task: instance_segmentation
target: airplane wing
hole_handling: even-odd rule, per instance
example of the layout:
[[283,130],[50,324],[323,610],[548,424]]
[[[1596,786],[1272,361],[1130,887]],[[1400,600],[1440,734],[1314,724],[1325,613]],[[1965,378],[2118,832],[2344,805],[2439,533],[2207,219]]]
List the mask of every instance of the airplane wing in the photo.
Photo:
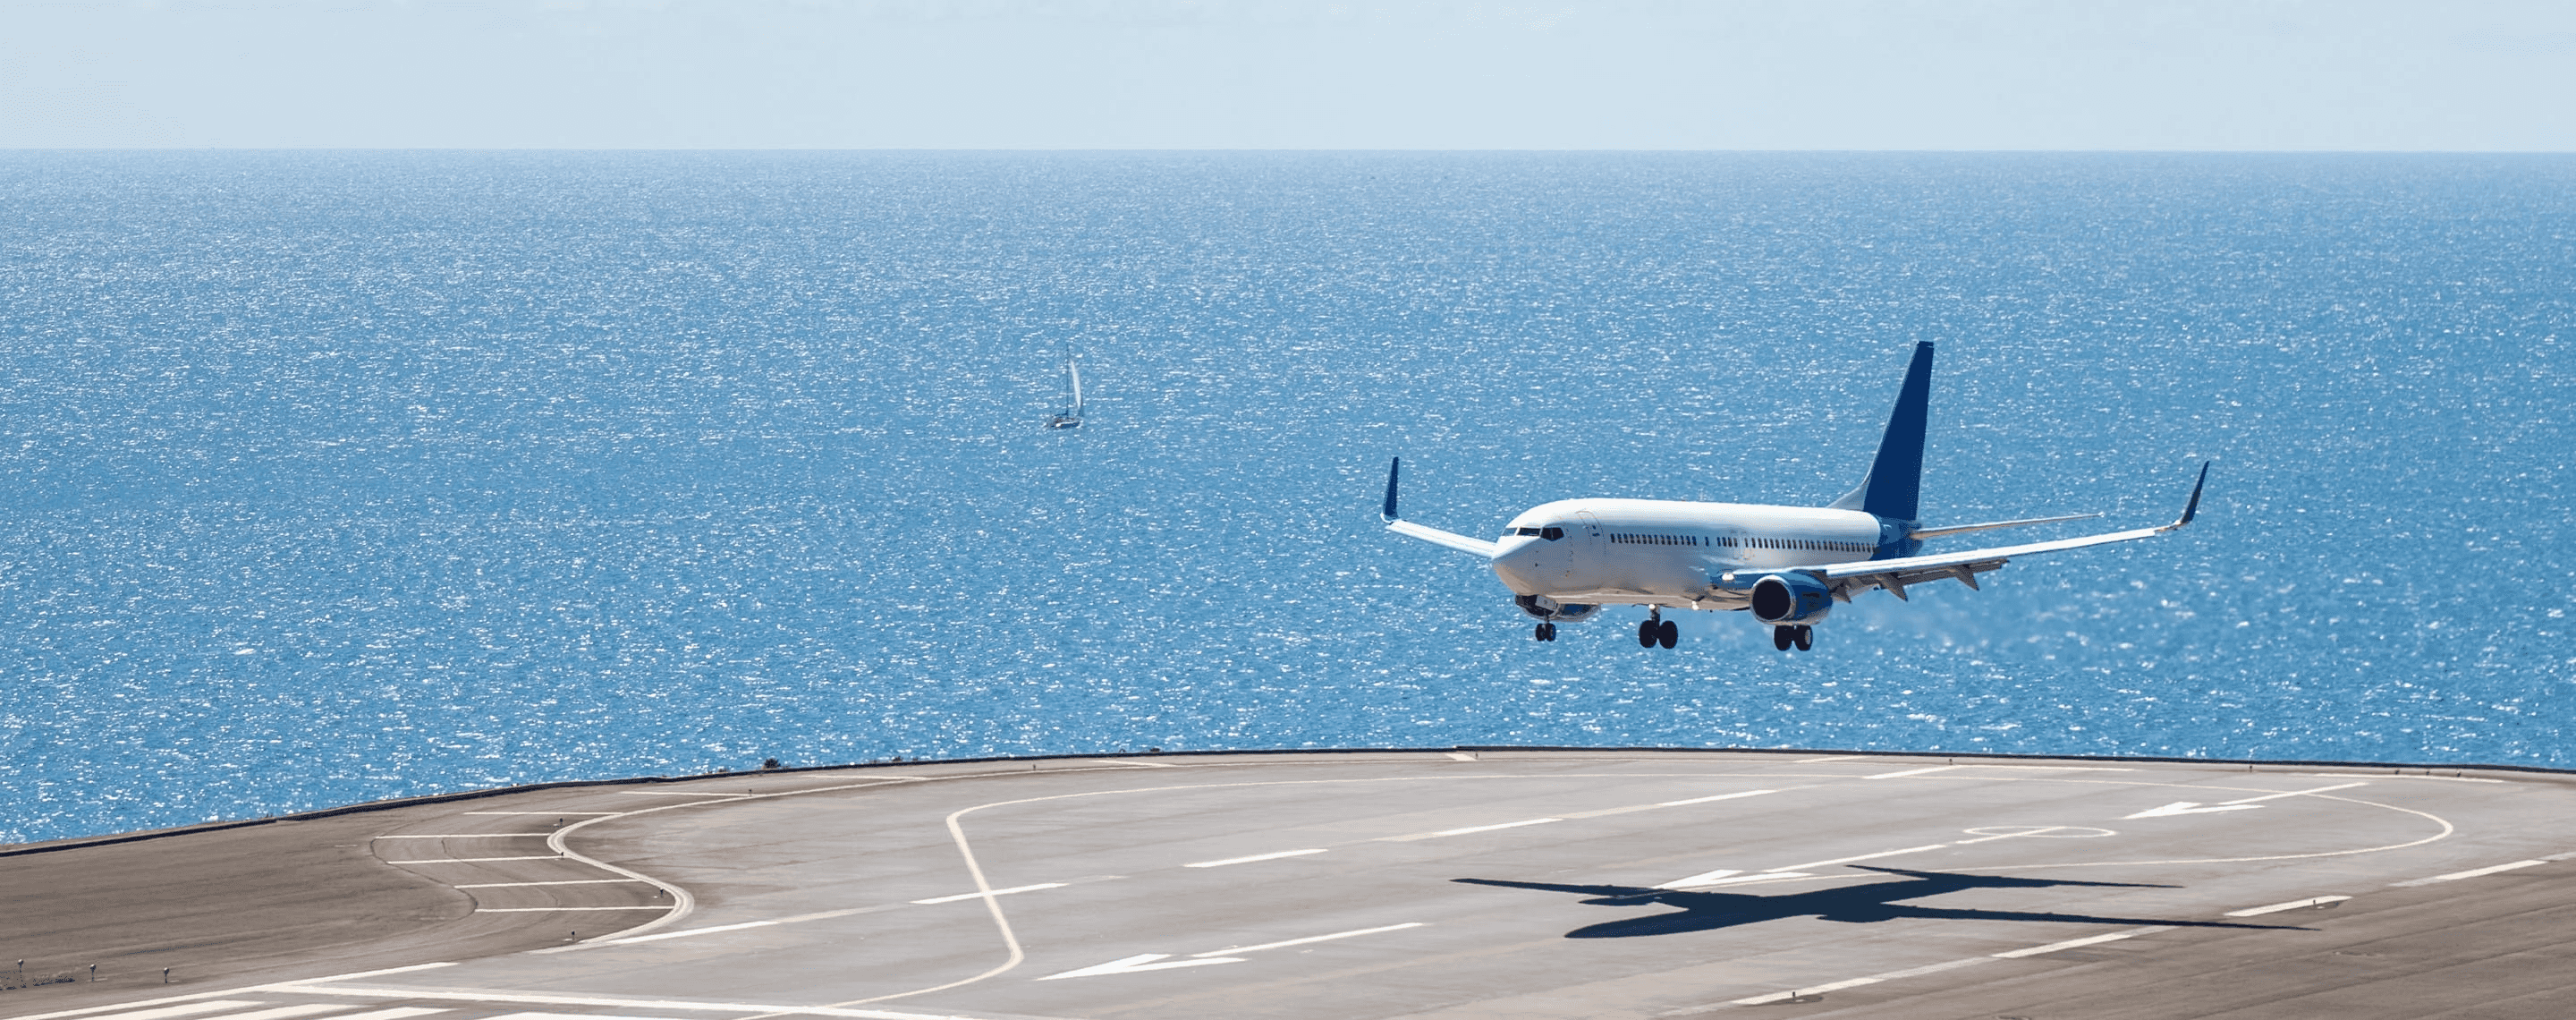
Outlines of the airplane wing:
[[2177,521],[2167,525],[2044,542],[1892,559],[1853,562],[1798,569],[1828,582],[1842,600],[1874,587],[1886,589],[1903,599],[1907,585],[1954,578],[1976,589],[1975,574],[1996,569],[2015,557],[2156,537],[2187,525],[2195,518],[2209,466],[2205,462],[2186,507]]
[[1497,543],[1457,534],[1398,519],[1386,523],[1387,530],[1464,552],[1472,553],[1490,559],[1498,553]]
[[1498,544],[1434,528],[1400,519],[1397,509],[1397,483],[1401,458],[1394,458],[1391,463],[1382,513],[1387,529],[1403,535],[1491,559],[1498,553]]

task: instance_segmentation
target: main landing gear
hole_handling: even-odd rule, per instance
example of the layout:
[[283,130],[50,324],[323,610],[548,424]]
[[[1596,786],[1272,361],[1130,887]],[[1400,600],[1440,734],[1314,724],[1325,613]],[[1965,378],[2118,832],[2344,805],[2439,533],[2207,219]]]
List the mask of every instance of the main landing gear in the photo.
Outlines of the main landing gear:
[[1542,622],[1535,625],[1533,636],[1535,640],[1543,642],[1553,642],[1556,638],[1556,625],[1552,622]]
[[1673,622],[1660,619],[1660,607],[1651,608],[1649,618],[1638,625],[1637,637],[1641,647],[1652,648],[1659,644],[1664,648],[1669,649],[1676,647],[1678,640],[1678,626]]
[[1813,638],[1812,627],[1807,625],[1775,626],[1773,636],[1775,649],[1783,651],[1789,650],[1793,644],[1798,651],[1810,651],[1813,646]]

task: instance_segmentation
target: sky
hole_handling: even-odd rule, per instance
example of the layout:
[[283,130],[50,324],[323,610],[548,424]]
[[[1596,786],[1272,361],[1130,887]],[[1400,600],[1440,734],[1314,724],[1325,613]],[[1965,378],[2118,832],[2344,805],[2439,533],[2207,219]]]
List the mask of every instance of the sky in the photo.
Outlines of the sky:
[[2153,150],[2292,151],[2576,151],[2576,3],[2511,0],[2292,2],[2288,0],[1740,0],[1501,3],[1238,0],[594,0],[163,2],[0,0],[0,147],[14,148]]

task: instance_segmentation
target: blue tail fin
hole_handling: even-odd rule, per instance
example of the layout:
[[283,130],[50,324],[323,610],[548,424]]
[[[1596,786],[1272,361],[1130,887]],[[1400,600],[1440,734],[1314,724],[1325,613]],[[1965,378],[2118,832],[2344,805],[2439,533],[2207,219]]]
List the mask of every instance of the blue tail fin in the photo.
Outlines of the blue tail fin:
[[1935,347],[1931,342],[1918,342],[1873,464],[1859,487],[1829,505],[1833,509],[1861,510],[1883,518],[1907,521],[1917,520],[1920,476],[1928,413],[1929,375]]

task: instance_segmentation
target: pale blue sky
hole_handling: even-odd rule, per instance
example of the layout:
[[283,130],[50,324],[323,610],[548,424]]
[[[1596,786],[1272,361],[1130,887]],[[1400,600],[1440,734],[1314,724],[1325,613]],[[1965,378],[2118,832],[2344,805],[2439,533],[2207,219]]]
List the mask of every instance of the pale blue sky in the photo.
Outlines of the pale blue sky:
[[2029,0],[1464,3],[1235,0],[731,0],[727,2],[43,2],[0,0],[0,147],[1804,149],[2576,150],[2576,4],[2561,2],[2033,2]]

